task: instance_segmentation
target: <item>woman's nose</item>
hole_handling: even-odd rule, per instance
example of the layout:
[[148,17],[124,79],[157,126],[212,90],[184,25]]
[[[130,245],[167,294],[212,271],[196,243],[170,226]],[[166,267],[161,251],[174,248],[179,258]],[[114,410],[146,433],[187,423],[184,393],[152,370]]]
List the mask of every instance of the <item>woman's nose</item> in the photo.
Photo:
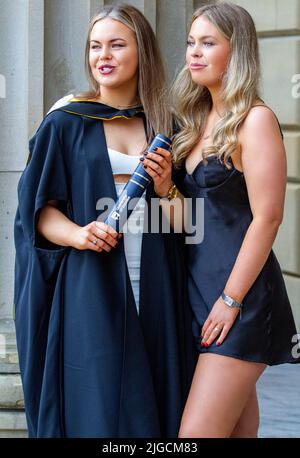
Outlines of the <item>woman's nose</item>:
[[195,45],[192,49],[191,52],[191,56],[194,57],[200,57],[202,55],[201,48],[199,45]]
[[103,46],[100,53],[100,58],[102,59],[106,59],[111,58],[111,51],[109,46]]

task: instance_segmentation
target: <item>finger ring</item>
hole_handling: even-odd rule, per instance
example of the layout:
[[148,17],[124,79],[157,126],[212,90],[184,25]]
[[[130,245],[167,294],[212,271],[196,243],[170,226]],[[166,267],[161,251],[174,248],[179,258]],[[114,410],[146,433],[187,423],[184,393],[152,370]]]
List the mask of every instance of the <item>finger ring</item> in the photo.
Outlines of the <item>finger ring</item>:
[[97,239],[96,239],[91,242],[95,245],[97,244]]
[[218,332],[219,330],[220,329],[216,326],[214,329],[215,332]]

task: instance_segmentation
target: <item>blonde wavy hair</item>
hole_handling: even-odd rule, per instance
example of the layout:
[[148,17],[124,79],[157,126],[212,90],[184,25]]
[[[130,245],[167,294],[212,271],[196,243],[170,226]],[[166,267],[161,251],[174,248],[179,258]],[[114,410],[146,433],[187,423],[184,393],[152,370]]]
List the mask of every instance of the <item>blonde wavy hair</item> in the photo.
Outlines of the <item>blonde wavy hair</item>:
[[172,131],[172,117],[168,106],[167,87],[164,66],[158,44],[154,33],[149,23],[143,14],[136,8],[130,5],[124,4],[118,5],[108,5],[101,9],[101,11],[90,20],[85,51],[85,68],[90,87],[89,91],[78,95],[77,97],[85,99],[93,99],[100,96],[100,89],[99,85],[93,76],[89,63],[90,39],[91,33],[94,26],[97,22],[103,19],[108,18],[118,21],[125,25],[134,32],[136,38],[138,50],[138,96],[145,113],[146,121],[146,129],[149,140],[158,132],[164,133],[165,135],[170,136]]
[[[255,100],[260,99],[258,88],[260,73],[260,69],[257,34],[253,20],[249,13],[243,8],[232,3],[222,2],[223,3],[205,5],[196,10],[192,18],[191,24],[202,15],[215,26],[230,42],[230,56],[227,68],[222,77],[222,87],[221,96],[225,107],[225,111],[222,117],[217,123],[212,133],[212,144],[201,151],[204,159],[209,155],[216,155],[228,169],[232,167],[228,160],[235,150],[239,149],[237,137],[238,130],[253,105]],[[173,140],[173,154],[175,167],[178,168],[203,135],[207,117],[212,107],[212,100],[208,89],[193,82],[189,69],[186,64],[173,83],[171,92],[172,100],[172,109],[178,129]]]

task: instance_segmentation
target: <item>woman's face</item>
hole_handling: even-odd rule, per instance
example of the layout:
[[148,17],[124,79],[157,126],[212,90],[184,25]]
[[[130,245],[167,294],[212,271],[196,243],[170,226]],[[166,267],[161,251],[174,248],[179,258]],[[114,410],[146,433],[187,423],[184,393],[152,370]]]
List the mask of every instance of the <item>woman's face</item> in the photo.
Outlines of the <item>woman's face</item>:
[[90,37],[89,64],[94,78],[101,86],[109,88],[118,88],[124,86],[124,90],[127,85],[137,84],[138,74],[138,50],[135,35],[127,26],[120,22],[109,18],[105,18],[97,22],[93,28]]
[[192,77],[193,81],[197,84],[210,88],[217,88],[221,86],[221,80],[227,66],[230,56],[230,43],[228,39],[224,37],[212,23],[207,20],[204,16],[200,16],[193,22],[188,39],[186,55],[186,61]]

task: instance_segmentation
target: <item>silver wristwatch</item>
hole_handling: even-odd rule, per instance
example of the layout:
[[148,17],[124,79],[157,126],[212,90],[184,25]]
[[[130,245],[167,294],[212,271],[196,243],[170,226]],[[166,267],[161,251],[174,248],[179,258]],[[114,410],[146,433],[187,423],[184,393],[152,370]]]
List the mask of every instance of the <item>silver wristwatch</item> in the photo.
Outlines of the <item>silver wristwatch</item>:
[[231,297],[225,294],[223,290],[221,296],[223,300],[226,305],[232,308],[238,308],[240,311],[240,318],[241,320],[242,307],[243,305],[235,300]]

